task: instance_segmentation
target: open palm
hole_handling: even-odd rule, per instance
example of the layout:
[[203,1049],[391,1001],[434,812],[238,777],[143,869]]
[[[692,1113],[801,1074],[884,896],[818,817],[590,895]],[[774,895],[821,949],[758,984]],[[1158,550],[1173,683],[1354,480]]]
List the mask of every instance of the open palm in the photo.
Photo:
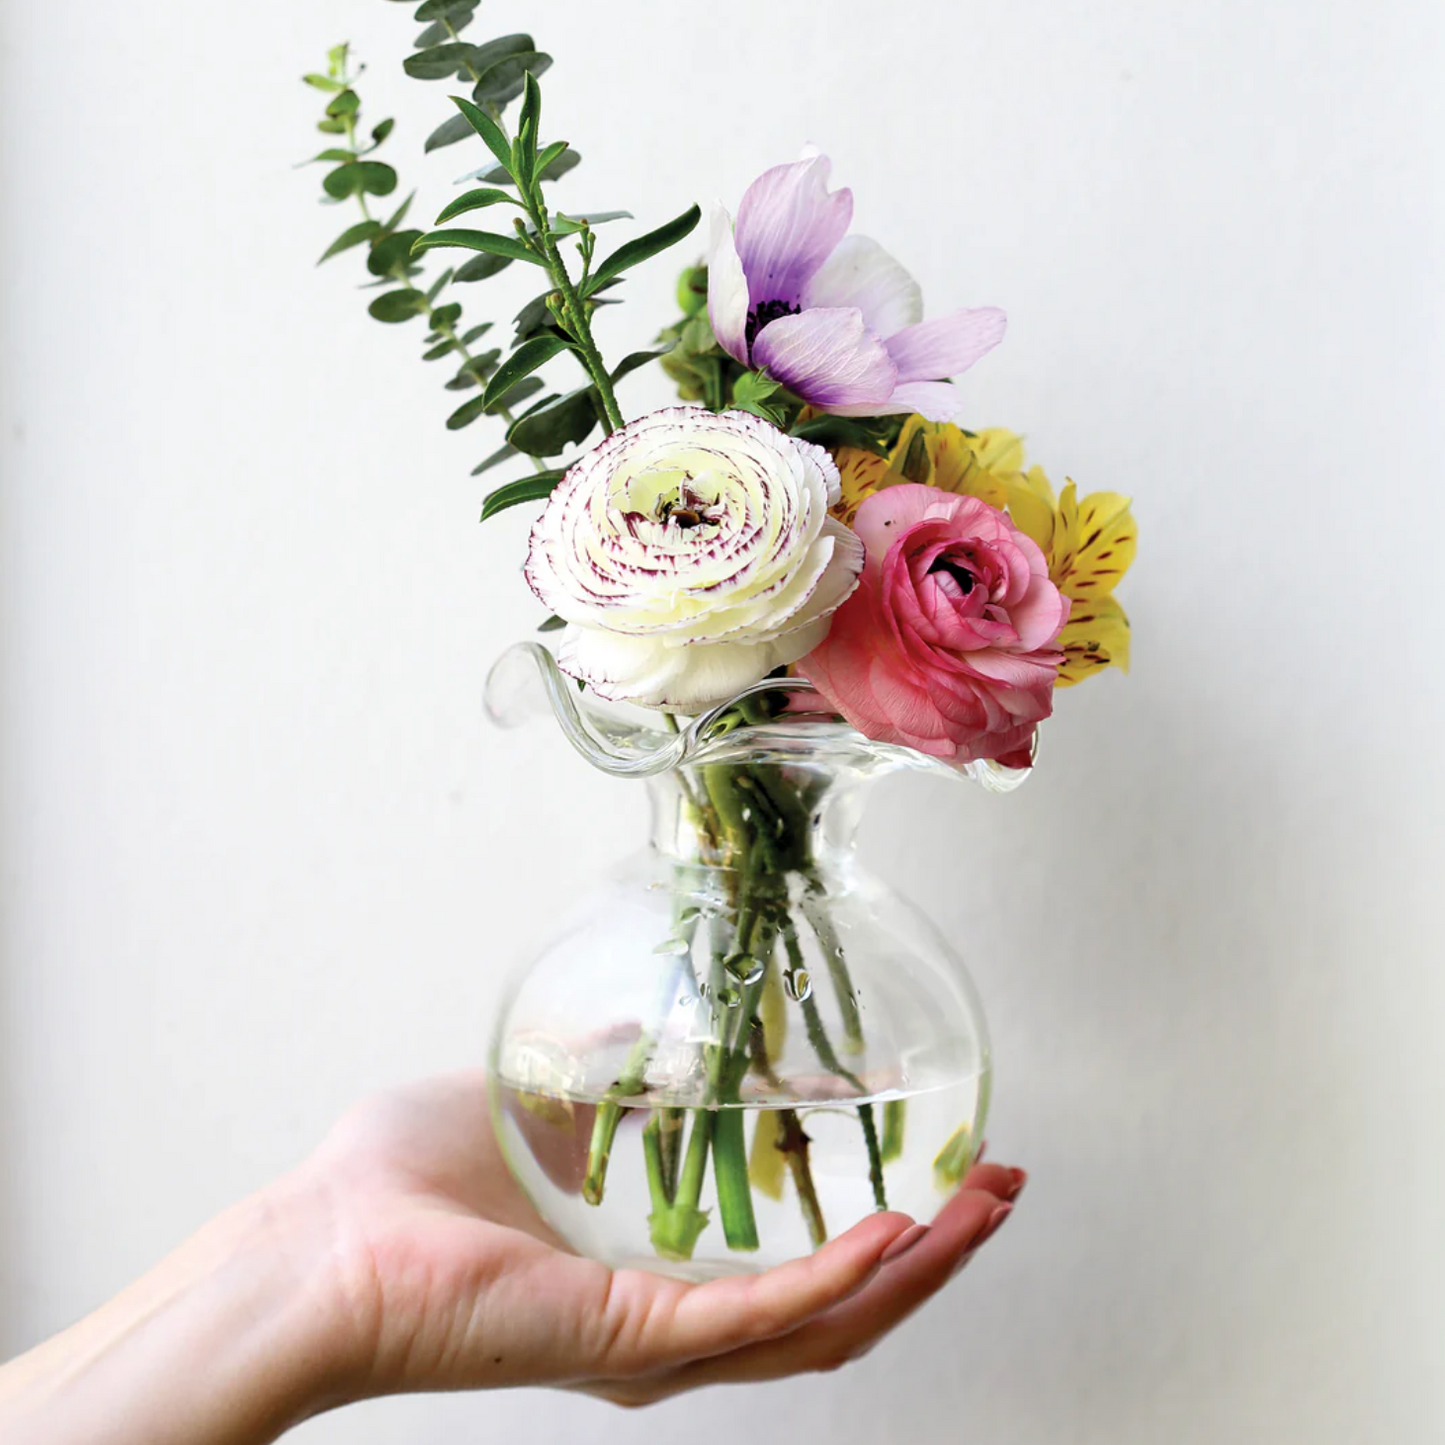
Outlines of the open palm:
[[577,1388],[623,1404],[641,1404],[708,1383],[764,1380],[837,1366],[860,1355],[942,1286],[1000,1223],[1023,1183],[1022,1172],[991,1164],[977,1165],[930,1228],[895,1213],[873,1215],[811,1256],[761,1274],[690,1284],[638,1270],[614,1270],[571,1253],[539,1218],[506,1169],[491,1125],[484,1075],[450,1076],[381,1096],[352,1111],[298,1176],[322,1215],[346,1320],[357,1395],[547,1383]]

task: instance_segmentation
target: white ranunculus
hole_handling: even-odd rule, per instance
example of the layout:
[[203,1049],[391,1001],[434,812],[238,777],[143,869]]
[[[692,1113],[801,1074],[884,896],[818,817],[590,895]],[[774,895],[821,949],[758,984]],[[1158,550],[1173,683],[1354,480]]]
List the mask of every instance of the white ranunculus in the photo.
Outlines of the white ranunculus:
[[807,654],[826,635],[832,612],[854,591],[864,556],[856,535],[827,514],[840,489],[837,469],[829,454],[747,413],[674,406],[648,415],[615,432],[568,471],[532,530],[526,576],[538,598],[569,624],[562,636],[559,664],[603,698],[686,712],[697,712]]

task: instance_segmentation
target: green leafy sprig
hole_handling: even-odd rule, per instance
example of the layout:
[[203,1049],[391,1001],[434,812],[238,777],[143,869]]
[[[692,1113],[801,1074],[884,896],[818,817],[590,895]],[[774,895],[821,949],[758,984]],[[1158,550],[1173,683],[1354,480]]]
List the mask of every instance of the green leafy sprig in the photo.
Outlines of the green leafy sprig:
[[[510,205],[515,210],[510,231],[444,227],[421,236],[413,245],[413,256],[434,248],[460,248],[535,265],[546,273],[550,286],[520,312],[512,351],[488,383],[485,399],[491,404],[506,401],[543,365],[565,352],[573,356],[587,379],[572,393],[547,395],[508,427],[507,445],[534,457],[551,457],[586,440],[598,423],[608,435],[623,424],[614,386],[624,375],[662,354],[664,349],[633,353],[612,369],[604,361],[592,330],[592,317],[627,270],[682,240],[696,227],[701,215],[696,205],[663,226],[623,244],[604,259],[597,259],[595,225],[626,216],[622,211],[572,216],[550,208],[543,187],[571,151],[566,141],[541,142],[541,90],[534,73],[523,76],[523,100],[516,135],[509,136],[498,119],[473,100],[452,95],[462,121],[484,142],[497,164],[464,177],[487,183],[459,197],[438,215],[438,225],[472,211]],[[506,485],[487,499],[484,517],[519,502],[537,499],[534,481]],[[558,242],[575,237],[581,272],[574,277]]]
[[[482,278],[447,269],[428,283],[423,283],[423,267],[412,258],[412,247],[423,232],[402,227],[415,195],[414,191],[385,221],[373,216],[368,198],[390,196],[398,187],[398,175],[390,164],[371,158],[395,128],[390,118],[372,128],[369,145],[360,142],[361,102],[354,84],[364,66],[351,73],[349,47],[343,44],[329,51],[327,72],[306,75],[304,81],[328,96],[325,114],[317,127],[325,134],[341,137],[344,143],[323,149],[313,160],[334,165],[322,180],[325,201],[338,204],[354,198],[363,217],[340,234],[319,258],[322,263],[345,251],[366,245],[370,287],[385,288],[369,303],[369,314],[381,323],[400,324],[424,315],[429,326],[423,345],[423,360],[433,361],[452,356],[460,359],[459,367],[445,384],[451,392],[483,388],[496,368],[501,349],[472,350],[493,325],[488,321],[464,328],[462,303],[442,299],[442,292],[454,281]],[[448,429],[460,429],[488,411],[510,424],[515,419],[506,407],[489,407],[484,392],[453,410],[447,419]],[[483,463],[479,470],[515,454],[510,448]],[[512,395],[514,402],[525,398],[526,392]]]
[[[462,34],[475,18],[478,0],[422,0],[413,17],[425,24],[402,68],[415,79],[467,81],[470,97],[452,96],[458,111],[427,136],[426,152],[480,136],[491,152],[491,162],[461,180],[477,183],[438,213],[436,227],[476,210],[502,205],[515,209],[511,231],[402,229],[414,193],[385,221],[372,214],[369,198],[390,195],[398,186],[397,170],[372,155],[394,129],[390,119],[374,127],[368,144],[359,141],[361,107],[345,44],[329,52],[327,73],[307,75],[305,81],[329,96],[320,130],[345,139],[312,159],[333,164],[322,182],[327,202],[356,201],[362,218],[338,236],[320,260],[365,245],[372,286],[382,288],[368,308],[374,319],[391,325],[426,316],[425,361],[456,357],[460,364],[446,388],[477,393],[449,413],[447,427],[460,430],[483,416],[500,416],[507,428],[505,443],[473,468],[473,476],[520,456],[532,459],[535,474],[492,491],[483,502],[483,520],[510,506],[545,497],[566,468],[555,459],[586,441],[600,424],[607,434],[623,423],[614,388],[621,377],[664,354],[667,345],[631,354],[609,369],[591,331],[595,311],[618,300],[612,295],[626,270],[686,237],[699,221],[697,208],[597,260],[595,227],[630,216],[623,210],[570,215],[550,207],[542,188],[574,169],[582,158],[564,141],[540,144],[541,94],[537,79],[553,62],[525,33],[472,44]],[[490,321],[464,328],[461,304],[443,295],[450,286],[487,280],[515,262],[536,265],[547,274],[546,289],[521,308],[510,343],[474,353],[472,348],[491,328]],[[585,372],[585,383],[570,392],[549,392],[536,372],[566,351]],[[470,249],[472,257],[429,281],[421,259],[430,248]],[[575,279],[561,253],[561,242],[574,239],[582,267]],[[523,102],[515,137],[508,135],[502,112],[519,97]]]

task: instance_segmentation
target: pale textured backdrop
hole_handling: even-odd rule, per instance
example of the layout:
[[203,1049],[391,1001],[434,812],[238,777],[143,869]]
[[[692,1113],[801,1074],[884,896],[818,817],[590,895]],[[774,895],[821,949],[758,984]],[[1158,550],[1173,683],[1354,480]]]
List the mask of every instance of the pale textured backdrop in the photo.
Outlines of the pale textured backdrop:
[[[1442,14],[1432,2],[967,0],[887,6],[497,0],[482,11],[489,32],[530,27],[559,60],[547,83],[548,124],[588,158],[558,198],[658,222],[819,141],[856,193],[858,221],[916,269],[933,310],[997,302],[1012,314],[1009,340],[968,379],[969,422],[1018,427],[1053,474],[1137,495],[1143,550],[1124,597],[1137,622],[1135,670],[1065,695],[1033,784],[1002,801],[909,780],[890,786],[866,831],[871,856],[965,942],[993,1020],[999,1066],[994,1151],[1035,1174],[1017,1217],[962,1284],[848,1374],[627,1415],[566,1395],[394,1400],[318,1421],[298,1433],[308,1444],[568,1438],[658,1442],[745,1430],[751,1442],[1169,1445],[1428,1445],[1442,1438],[1440,866],[1442,355]],[[401,76],[410,9],[376,0],[106,3],[5,6],[0,106],[3,315],[3,988],[0,1011],[0,1352],[15,1351],[87,1310],[223,1204],[293,1162],[362,1090],[479,1059],[500,980],[564,892],[639,839],[642,798],[588,772],[553,733],[492,734],[478,705],[486,663],[537,616],[516,575],[526,514],[476,526],[484,436],[443,431],[447,394],[415,358],[418,330],[388,331],[365,317],[355,256],[312,271],[341,214],[316,206],[314,96],[295,80],[345,37],[371,62],[363,92],[373,118],[396,113],[402,155],[447,111],[442,90]],[[672,259],[637,275],[603,335],[616,354],[669,315]],[[433,210],[476,156],[455,149],[411,165]],[[632,385],[631,408],[663,399],[661,379]],[[493,291],[510,315],[520,279]]]

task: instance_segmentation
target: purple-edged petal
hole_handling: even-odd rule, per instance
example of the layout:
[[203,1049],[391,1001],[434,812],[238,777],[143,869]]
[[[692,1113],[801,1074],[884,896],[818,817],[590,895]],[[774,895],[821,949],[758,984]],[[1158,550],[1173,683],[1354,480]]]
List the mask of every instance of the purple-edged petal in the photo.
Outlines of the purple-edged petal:
[[732,219],[722,204],[714,204],[711,215],[711,232],[708,256],[708,310],[714,336],[723,349],[744,365],[748,364],[746,326],[749,301],[748,283],[734,242]]
[[734,242],[749,284],[751,308],[774,299],[797,305],[803,288],[843,238],[852,219],[852,193],[846,189],[830,193],[826,187],[830,166],[827,156],[819,156],[772,168],[756,179],[744,194],[738,211]]
[[948,316],[910,326],[889,338],[888,351],[897,365],[901,382],[930,381],[949,378],[962,373],[1001,341],[1006,327],[1005,313],[998,308],[988,307],[961,311]]
[[828,410],[861,405],[865,410],[888,399],[896,385],[896,368],[882,342],[865,327],[861,312],[855,308],[822,308],[775,320],[758,333],[752,349],[752,361],[809,403]]
[[951,421],[962,410],[963,402],[962,394],[956,386],[948,382],[909,382],[898,385],[885,402],[872,404],[840,405],[830,408],[835,414],[849,416],[864,416],[918,413],[933,423]]
[[863,236],[851,235],[844,238],[804,288],[801,299],[804,309],[819,307],[857,307],[862,313],[866,327],[884,339],[921,321],[924,312],[920,286],[907,270],[875,241]]

